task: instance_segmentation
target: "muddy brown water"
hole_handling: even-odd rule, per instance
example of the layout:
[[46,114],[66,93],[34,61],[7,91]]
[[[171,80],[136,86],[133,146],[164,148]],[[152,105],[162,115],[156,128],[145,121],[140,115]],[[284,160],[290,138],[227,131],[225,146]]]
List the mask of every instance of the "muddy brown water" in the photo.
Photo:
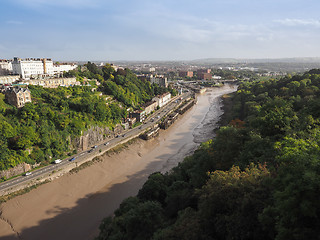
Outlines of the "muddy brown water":
[[103,160],[75,174],[67,174],[30,192],[0,205],[0,239],[24,239],[28,240],[41,239],[51,240],[78,239],[93,239],[98,233],[99,224],[104,217],[112,215],[123,199],[127,197],[136,195],[138,191],[151,173],[158,171],[167,172],[179,163],[184,157],[193,153],[200,143],[214,137],[213,129],[217,127],[217,123],[222,113],[222,104],[220,96],[235,91],[235,86],[227,85],[221,88],[214,88],[203,94],[197,96],[197,104],[185,114],[167,130],[160,132],[160,136],[149,141],[139,140],[118,154],[104,155]]

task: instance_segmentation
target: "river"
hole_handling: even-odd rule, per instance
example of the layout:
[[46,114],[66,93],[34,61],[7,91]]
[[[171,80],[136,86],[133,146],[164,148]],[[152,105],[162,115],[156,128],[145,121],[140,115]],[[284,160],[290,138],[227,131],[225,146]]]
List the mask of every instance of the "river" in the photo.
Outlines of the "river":
[[0,221],[0,239],[61,239],[93,239],[98,233],[98,225],[104,217],[112,215],[123,199],[127,197],[136,195],[138,191],[151,173],[156,171],[167,172],[195,150],[201,142],[206,141],[214,137],[214,130],[222,113],[222,103],[219,97],[236,90],[234,85],[227,85],[221,88],[214,88],[197,96],[197,104],[185,114],[167,130],[161,131],[158,137],[148,141],[138,140],[120,153],[102,156],[103,161],[97,163],[74,174],[67,174],[28,193],[0,205],[1,216]]

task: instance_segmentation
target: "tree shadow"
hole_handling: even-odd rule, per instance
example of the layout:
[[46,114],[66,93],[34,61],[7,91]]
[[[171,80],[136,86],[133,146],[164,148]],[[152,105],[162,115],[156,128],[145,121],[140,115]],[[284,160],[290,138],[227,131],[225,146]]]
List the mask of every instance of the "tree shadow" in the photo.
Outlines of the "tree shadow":
[[[107,216],[111,216],[125,198],[136,195],[150,174],[157,171],[165,172],[169,170],[183,160],[183,157],[178,158],[188,152],[192,153],[199,144],[193,143],[193,137],[191,131],[200,124],[203,119],[203,114],[188,114],[194,120],[202,119],[193,125],[188,126],[185,131],[175,134],[176,137],[171,139],[169,149],[177,150],[178,154],[161,154],[153,160],[142,170],[134,174],[126,176],[128,180],[124,182],[115,184],[103,191],[87,195],[81,198],[76,202],[76,206],[71,208],[62,208],[58,206],[47,211],[47,214],[57,213],[55,217],[40,221],[37,226],[24,229],[20,232],[20,239],[28,240],[41,239],[49,240],[80,239],[92,239],[100,233],[97,228],[100,224],[101,220]],[[14,235],[0,238],[2,240],[18,239]],[[191,141],[185,141],[186,138],[192,138]],[[176,126],[179,122],[174,124]]]
[[[56,240],[73,239],[92,239],[98,235],[97,226],[99,226],[102,219],[108,216],[111,216],[125,198],[136,195],[147,179],[150,174],[157,171],[164,171],[169,159],[174,155],[170,154],[161,154],[153,160],[142,170],[134,174],[126,176],[128,180],[124,182],[115,184],[109,188],[105,188],[104,192],[98,192],[93,194],[89,194],[78,200],[75,207],[67,208],[56,207],[47,211],[47,214],[58,214],[54,217],[40,221],[38,225],[30,228],[24,229],[20,232],[21,239],[31,240],[36,239]],[[178,133],[170,146],[171,149],[178,150],[182,148],[180,141],[186,137],[189,133]],[[174,165],[178,165],[178,161],[182,161],[184,159],[175,159]],[[0,238],[1,240],[7,238]]]

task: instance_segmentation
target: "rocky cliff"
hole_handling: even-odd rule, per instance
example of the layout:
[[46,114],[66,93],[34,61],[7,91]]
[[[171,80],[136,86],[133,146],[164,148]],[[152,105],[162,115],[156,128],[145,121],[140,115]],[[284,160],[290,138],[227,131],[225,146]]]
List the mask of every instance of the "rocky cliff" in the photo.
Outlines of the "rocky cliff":
[[[75,149],[79,152],[87,149],[94,145],[99,143],[107,139],[110,139],[123,132],[123,127],[119,124],[115,126],[114,130],[110,130],[109,128],[96,126],[89,129],[83,132],[82,136],[77,137],[72,139],[69,138],[69,142],[71,143],[70,147],[72,150]],[[0,171],[0,178],[5,178],[7,179],[13,176],[15,176],[31,170],[33,167],[37,167],[39,164],[32,166],[31,165],[26,163],[23,163],[7,170]]]

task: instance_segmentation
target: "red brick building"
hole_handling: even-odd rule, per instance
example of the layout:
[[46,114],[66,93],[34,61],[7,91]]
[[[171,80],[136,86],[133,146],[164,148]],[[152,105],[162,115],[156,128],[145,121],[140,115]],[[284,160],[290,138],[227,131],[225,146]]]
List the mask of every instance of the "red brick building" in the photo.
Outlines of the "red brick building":
[[193,76],[193,71],[180,71],[179,74],[180,77],[188,77],[192,78]]
[[198,73],[198,79],[199,79],[203,80],[201,79],[206,80],[211,80],[212,78],[212,74],[210,73]]

